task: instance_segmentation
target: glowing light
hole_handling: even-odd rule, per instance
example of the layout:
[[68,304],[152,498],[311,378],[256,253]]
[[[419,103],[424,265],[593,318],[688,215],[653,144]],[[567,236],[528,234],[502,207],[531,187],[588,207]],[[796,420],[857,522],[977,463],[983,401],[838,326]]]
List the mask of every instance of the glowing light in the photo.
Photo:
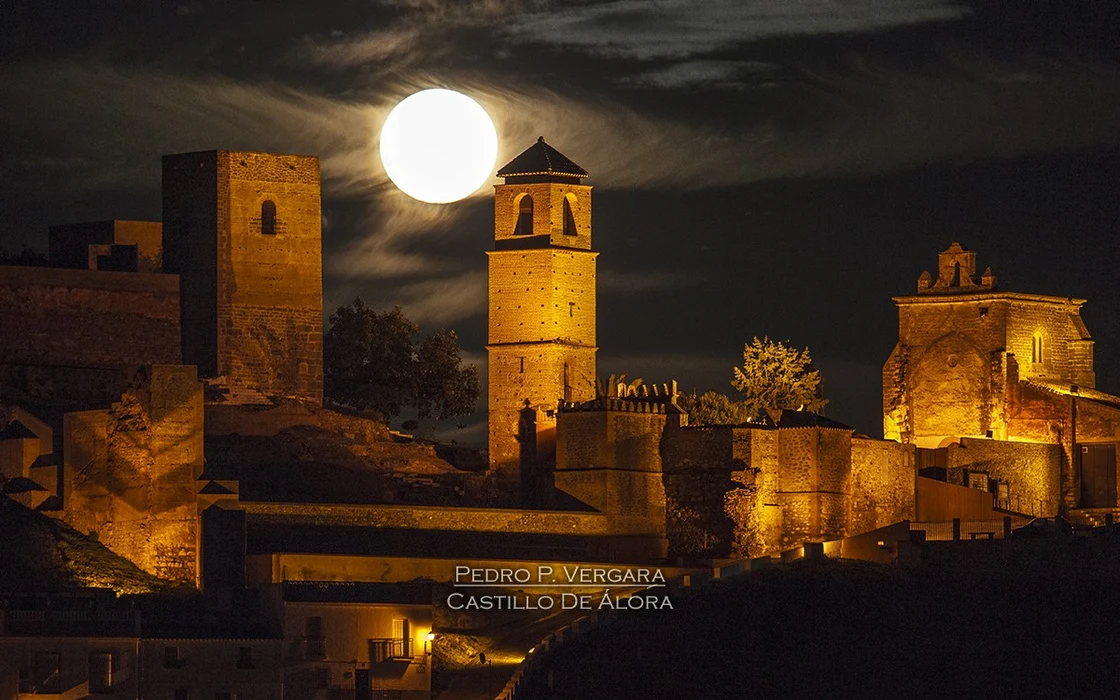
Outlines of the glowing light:
[[411,95],[395,106],[383,125],[380,138],[380,153],[383,165],[389,177],[398,188],[413,198],[430,203],[447,203],[463,199],[478,190],[493,173],[497,156],[497,134],[492,120],[479,104],[466,95],[448,89],[429,89]]
[[427,641],[429,642],[434,641],[435,637],[435,633],[433,632],[429,632],[426,636]]

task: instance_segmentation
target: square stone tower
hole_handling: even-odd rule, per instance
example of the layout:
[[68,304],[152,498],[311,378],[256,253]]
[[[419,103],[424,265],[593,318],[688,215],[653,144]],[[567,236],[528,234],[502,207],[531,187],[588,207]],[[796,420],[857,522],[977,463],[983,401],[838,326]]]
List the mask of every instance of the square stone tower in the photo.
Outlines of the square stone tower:
[[556,412],[560,401],[588,401],[596,396],[596,253],[591,250],[591,187],[580,183],[589,173],[547,144],[541,138],[497,173],[505,182],[495,187],[495,249],[489,252],[489,312],[488,335],[489,377],[489,452],[491,466],[523,483],[531,466],[554,459]]
[[163,160],[163,270],[180,276],[183,362],[198,365],[200,377],[213,378],[223,388],[254,391],[266,396],[293,398],[317,405],[322,403],[322,295],[320,171],[317,157],[218,150],[165,156]]

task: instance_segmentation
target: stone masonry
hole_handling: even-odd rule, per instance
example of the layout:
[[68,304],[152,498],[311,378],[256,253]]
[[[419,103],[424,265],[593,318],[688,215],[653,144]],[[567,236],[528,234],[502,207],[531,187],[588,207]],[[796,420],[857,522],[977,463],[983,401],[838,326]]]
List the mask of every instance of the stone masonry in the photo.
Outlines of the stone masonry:
[[310,156],[281,155],[228,151],[212,151],[163,157],[164,224],[164,270],[182,277],[183,360],[197,365],[202,377],[215,378],[225,387],[250,389],[269,396],[294,398],[317,405],[322,403],[322,315],[321,208],[318,159]]

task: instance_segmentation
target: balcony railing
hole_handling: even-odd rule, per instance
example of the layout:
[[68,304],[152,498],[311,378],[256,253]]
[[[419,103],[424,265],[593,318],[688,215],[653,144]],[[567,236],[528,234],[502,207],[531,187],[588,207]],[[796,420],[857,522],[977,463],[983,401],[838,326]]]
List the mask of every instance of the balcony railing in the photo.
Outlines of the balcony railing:
[[371,661],[376,662],[394,659],[409,659],[412,655],[412,640],[407,638],[374,638],[369,640]]

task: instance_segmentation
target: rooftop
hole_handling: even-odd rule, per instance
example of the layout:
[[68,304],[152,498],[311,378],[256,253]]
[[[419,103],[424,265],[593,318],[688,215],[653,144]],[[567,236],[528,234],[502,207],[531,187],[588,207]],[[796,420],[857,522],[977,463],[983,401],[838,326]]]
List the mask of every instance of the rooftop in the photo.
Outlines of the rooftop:
[[497,175],[502,178],[529,176],[553,176],[583,178],[588,176],[588,172],[544,141],[544,137],[540,136],[535,143],[520,154],[498,171]]

